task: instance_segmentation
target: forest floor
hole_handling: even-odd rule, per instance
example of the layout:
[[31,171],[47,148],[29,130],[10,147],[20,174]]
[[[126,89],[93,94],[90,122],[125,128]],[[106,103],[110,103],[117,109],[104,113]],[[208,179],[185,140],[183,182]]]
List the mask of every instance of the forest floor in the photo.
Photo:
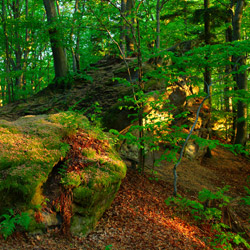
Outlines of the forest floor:
[[[25,233],[16,233],[5,241],[4,239],[0,238],[0,250],[15,250],[19,249],[36,250],[52,250],[56,249],[79,250],[152,250],[156,249],[160,250],[185,249],[209,249],[209,237],[213,237],[213,233],[209,224],[199,224],[193,220],[188,213],[177,213],[173,207],[168,207],[164,202],[167,197],[171,196],[173,192],[172,181],[172,167],[164,163],[162,167],[159,171],[159,181],[150,180],[150,175],[141,176],[136,170],[129,169],[126,177],[123,181],[120,189],[110,208],[105,213],[99,222],[95,230],[85,238],[71,237],[66,237],[60,234],[58,229],[52,229],[43,235],[29,235]],[[213,157],[210,159],[205,159],[201,162],[184,159],[178,170],[179,176],[179,193],[193,199],[197,196],[197,192],[204,187],[214,190],[218,187],[222,187],[226,185],[231,184],[230,195],[236,197],[244,195],[244,186],[246,186],[246,179],[250,174],[250,162],[245,158],[241,156],[236,156],[222,148],[220,147],[212,151]],[[241,209],[241,213],[249,215],[249,209],[248,212]],[[245,249],[236,245],[233,249]]]

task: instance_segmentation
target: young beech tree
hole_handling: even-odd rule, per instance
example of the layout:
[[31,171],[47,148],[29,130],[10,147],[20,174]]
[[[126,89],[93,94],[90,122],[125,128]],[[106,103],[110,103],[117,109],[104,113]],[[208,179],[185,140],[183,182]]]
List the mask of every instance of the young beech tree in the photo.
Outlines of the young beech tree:
[[[43,1],[45,8],[48,22],[50,26],[49,31],[49,33],[51,45],[53,55],[54,63],[55,77],[55,81],[58,85],[60,79],[62,79],[67,76],[68,72],[67,59],[64,49],[64,48],[60,41],[60,31],[56,26],[56,21],[57,15],[55,3],[55,0],[43,0]],[[61,82],[63,84],[64,84],[62,80]]]

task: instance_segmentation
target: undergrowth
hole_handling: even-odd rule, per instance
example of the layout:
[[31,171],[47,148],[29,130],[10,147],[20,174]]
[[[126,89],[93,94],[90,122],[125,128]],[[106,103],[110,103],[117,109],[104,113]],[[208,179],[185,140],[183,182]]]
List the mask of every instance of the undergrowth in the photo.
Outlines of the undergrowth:
[[26,230],[27,230],[31,219],[28,214],[28,213],[15,214],[14,210],[9,208],[8,213],[1,215],[1,217],[0,217],[2,220],[0,223],[0,232],[6,240],[8,236],[13,235],[11,234],[15,231],[17,224]]
[[[250,249],[250,244],[242,237],[242,233],[234,233],[230,231],[230,227],[222,222],[222,209],[228,205],[231,202],[232,198],[224,194],[229,190],[230,186],[226,186],[220,189],[215,193],[211,192],[210,190],[204,189],[200,191],[198,197],[198,201],[188,199],[179,195],[169,198],[164,202],[168,205],[175,206],[177,210],[181,212],[188,211],[198,223],[208,223],[212,225],[212,229],[214,234],[213,237],[209,238],[209,243],[214,249],[223,250],[234,250],[233,245],[244,245],[248,249]],[[249,202],[249,195],[244,201]]]

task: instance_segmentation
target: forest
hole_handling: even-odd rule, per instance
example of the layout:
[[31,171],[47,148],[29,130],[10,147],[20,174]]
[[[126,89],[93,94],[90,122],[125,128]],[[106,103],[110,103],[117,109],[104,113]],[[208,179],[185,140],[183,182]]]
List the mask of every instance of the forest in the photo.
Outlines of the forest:
[[100,250],[149,249],[250,249],[250,104],[250,93],[248,87],[250,76],[250,2],[246,0],[18,0],[0,0],[0,178],[0,249],[96,249]]

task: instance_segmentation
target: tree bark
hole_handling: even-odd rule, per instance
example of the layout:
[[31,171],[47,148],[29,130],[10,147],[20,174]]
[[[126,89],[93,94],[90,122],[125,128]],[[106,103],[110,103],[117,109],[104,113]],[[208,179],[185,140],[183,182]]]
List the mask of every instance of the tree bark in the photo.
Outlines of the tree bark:
[[[204,12],[205,10],[204,19],[204,32],[205,38],[204,38],[206,46],[211,44],[211,20],[209,10],[210,1],[208,0],[204,0]],[[212,103],[211,96],[212,91],[211,82],[211,69],[209,66],[205,66],[204,79],[204,90],[206,93],[210,93],[209,102],[211,108]],[[208,60],[208,56],[205,56],[205,59]],[[210,86],[209,89],[208,91],[208,86]]]
[[[229,117],[229,113],[233,114],[232,98],[233,97],[229,96],[229,92],[232,88],[233,87],[229,87],[229,85],[232,79],[230,76],[231,71],[232,69],[231,65],[227,65],[225,69],[225,76],[224,81],[225,85],[224,92],[224,109],[226,112],[226,139],[227,141],[230,137],[230,134],[228,130],[232,125],[233,128],[234,118],[234,117],[230,115]],[[225,32],[225,40],[227,43],[232,42],[232,25],[229,25]],[[232,15],[231,11],[232,7],[232,3],[229,9],[228,8],[227,19],[225,23],[225,24],[229,24],[230,23],[232,19]],[[234,131],[231,135],[231,140],[234,140],[235,136]],[[233,57],[229,56],[228,59],[229,62],[231,62]]]
[[7,32],[7,27],[6,23],[7,21],[7,17],[5,1],[3,0],[2,1],[2,16],[3,30],[4,36],[5,54],[5,69],[6,75],[7,89],[8,103],[12,103],[10,102],[14,101],[13,96],[13,84],[10,78],[10,61],[9,42],[9,38]]
[[[247,104],[246,102],[242,100],[238,100],[237,107],[237,123],[235,144],[240,144],[244,146],[246,145],[247,137]],[[232,22],[233,30],[233,41],[237,41],[241,40],[241,27],[243,11],[245,3],[245,1],[243,0],[238,0],[236,4],[235,12],[233,16]],[[245,69],[243,72],[238,72],[235,75],[236,82],[237,84],[238,90],[247,91],[248,88],[247,83],[247,73]],[[235,63],[235,67],[236,71],[238,71],[242,66],[246,65],[246,57],[243,53],[242,55],[238,57],[234,57],[233,60]]]
[[[120,47],[124,55],[126,56],[126,26],[122,17],[121,18],[121,25],[120,42]],[[126,10],[127,0],[121,0],[121,13],[124,17],[125,16]]]
[[[133,39],[133,36],[134,30],[130,30],[133,29],[133,25],[134,25],[135,21],[133,17],[131,18],[132,17],[128,18],[128,19],[132,25],[132,26],[126,26],[126,31],[127,29],[126,36],[126,48],[129,55],[133,56],[134,50],[135,52],[135,47]],[[135,4],[134,0],[126,0],[126,12],[127,16],[129,16],[133,14],[133,9],[135,5]]]
[[[61,79],[67,76],[68,72],[67,59],[65,54],[64,49],[60,41],[60,33],[58,29],[59,28],[56,28],[55,20],[57,17],[57,13],[55,5],[55,0],[43,0],[46,12],[48,22],[52,28],[49,29],[49,33],[51,45],[53,56],[54,62],[55,78],[56,84],[57,82],[58,86]],[[64,84],[63,81],[62,84]]]
[[76,0],[75,2],[75,6],[73,16],[72,27],[71,25],[70,39],[72,44],[71,49],[72,58],[73,66],[72,64],[73,68],[73,72],[77,72],[76,54],[76,52],[74,46],[74,33],[75,29],[76,15],[79,10],[79,0]]
[[156,49],[160,49],[160,13],[161,9],[160,4],[160,0],[157,0],[156,13],[156,18],[157,24],[156,31],[157,35],[156,40]]

